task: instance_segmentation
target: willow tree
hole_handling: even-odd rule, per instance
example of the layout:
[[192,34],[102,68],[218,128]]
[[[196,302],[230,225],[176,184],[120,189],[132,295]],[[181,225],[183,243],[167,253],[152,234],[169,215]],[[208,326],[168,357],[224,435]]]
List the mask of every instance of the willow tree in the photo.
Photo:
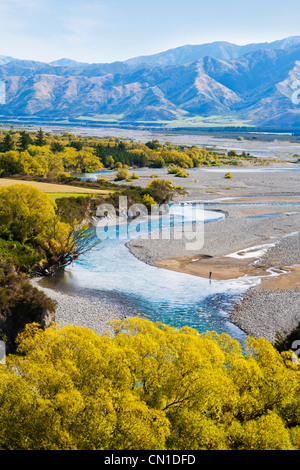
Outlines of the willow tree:
[[60,221],[59,217],[57,216],[48,228],[46,236],[43,239],[40,244],[44,254],[44,260],[35,266],[35,273],[42,275],[52,275],[59,270],[61,270],[71,264],[84,254],[93,249],[99,244],[99,240],[96,236],[93,228],[89,228],[89,224],[76,224],[72,226],[66,223]]
[[47,195],[31,185],[23,184],[15,184],[10,186],[0,188],[0,238],[15,240],[22,243],[27,242],[34,243],[38,242],[46,235],[47,229],[53,222],[56,216],[55,213],[56,206],[54,201],[50,200]]
[[31,185],[18,184],[0,189],[0,238],[17,242],[30,244],[42,253],[43,259],[38,265],[33,267],[35,272],[42,275],[48,275],[52,274],[58,270],[64,268],[82,255],[96,246],[100,241],[94,237],[94,230],[89,228],[87,224],[81,224],[76,222],[72,225],[62,222],[57,212],[57,206],[47,195]]
[[54,325],[43,331],[32,323],[18,338],[18,355],[10,355],[0,370],[0,449],[15,449],[138,450],[142,449],[157,450],[300,450],[300,404],[299,400],[300,370],[287,353],[281,354],[266,340],[249,338],[244,347],[227,335],[210,332],[201,334],[187,326],[180,329],[138,318],[130,318],[113,323],[110,333],[101,336],[86,328]]

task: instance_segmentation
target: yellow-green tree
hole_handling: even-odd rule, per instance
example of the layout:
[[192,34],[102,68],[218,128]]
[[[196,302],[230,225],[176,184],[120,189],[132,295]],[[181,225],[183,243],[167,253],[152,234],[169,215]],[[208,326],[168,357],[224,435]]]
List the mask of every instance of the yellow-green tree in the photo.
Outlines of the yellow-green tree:
[[94,237],[94,230],[89,228],[87,224],[81,225],[76,219],[72,226],[61,221],[57,211],[56,203],[50,199],[47,195],[31,185],[23,184],[17,184],[6,187],[0,188],[0,238],[16,241],[23,244],[28,243],[42,252],[43,258],[38,265],[33,267],[36,272],[43,275],[52,274],[58,269],[64,268],[78,258],[84,253],[94,247],[100,241]]
[[130,175],[129,172],[127,165],[124,165],[124,167],[119,169],[116,174],[115,179],[115,181],[119,181],[126,180],[128,179]]
[[95,236],[94,229],[89,227],[88,223],[84,224],[80,224],[76,221],[71,225],[60,220],[59,216],[56,216],[51,225],[48,227],[44,237],[40,242],[40,247],[42,248],[45,259],[36,266],[35,271],[42,275],[52,275],[58,270],[63,269],[81,256],[95,247],[99,244],[99,240]]
[[15,150],[10,150],[12,151],[7,151],[3,153],[0,153],[0,174],[8,175],[20,174],[24,174],[24,172],[23,167],[20,161],[19,154],[19,152]]
[[67,169],[76,169],[77,163],[77,152],[75,148],[71,147],[66,147],[62,157],[64,166]]
[[[0,398],[1,402],[0,419],[0,448],[5,449],[109,449],[160,448],[168,431],[168,421],[160,410],[151,409],[139,398],[131,387],[132,378],[125,361],[125,352],[105,336],[101,338],[86,328],[68,327],[58,330],[51,328],[44,332],[31,325],[21,337],[19,349],[26,356],[9,356],[4,367],[0,368]],[[16,416],[8,430],[11,412]]]
[[11,239],[21,242],[40,240],[45,234],[48,228],[53,222],[55,218],[55,203],[49,199],[47,195],[31,185],[23,184],[16,184],[6,187],[0,188],[0,237]]
[[100,336],[86,328],[53,326],[44,331],[31,324],[19,338],[18,354],[7,357],[6,365],[0,366],[0,449],[152,449],[194,450],[199,449],[239,449],[259,450],[300,449],[299,367],[292,362],[288,352],[281,356],[268,341],[249,338],[244,348],[227,335],[210,332],[202,334],[188,327],[179,329],[139,318],[132,318],[112,323],[111,332]]
[[[48,173],[48,160],[44,152],[41,147],[35,147],[30,144],[28,150],[19,153],[19,161],[22,168],[22,173],[26,175],[34,175],[42,177],[47,177]],[[38,149],[38,152],[35,152],[34,148]]]
[[102,169],[103,165],[99,158],[95,155],[94,149],[87,147],[83,147],[77,154],[76,159],[77,171],[85,173],[89,173],[97,171]]

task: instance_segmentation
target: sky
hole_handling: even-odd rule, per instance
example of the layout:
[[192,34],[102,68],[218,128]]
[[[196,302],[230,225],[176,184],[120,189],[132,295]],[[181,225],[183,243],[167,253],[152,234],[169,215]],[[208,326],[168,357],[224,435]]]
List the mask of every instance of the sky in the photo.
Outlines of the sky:
[[139,56],[152,54],[188,44],[200,44],[218,41],[226,41],[241,45],[250,43],[269,42],[287,37],[300,35],[300,0],[251,0],[247,2],[240,0],[98,0],[0,0],[0,55],[11,56],[19,59],[36,60],[47,62],[63,58],[68,58],[82,62],[111,62]]

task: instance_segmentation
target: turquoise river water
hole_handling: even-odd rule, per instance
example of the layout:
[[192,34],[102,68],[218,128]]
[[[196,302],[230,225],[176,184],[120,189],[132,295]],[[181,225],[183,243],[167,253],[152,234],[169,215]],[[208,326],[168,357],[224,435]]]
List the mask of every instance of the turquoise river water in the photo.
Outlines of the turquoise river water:
[[[107,228],[106,232],[100,232],[102,241],[98,249],[89,252],[53,280],[56,288],[66,291],[70,291],[114,302],[121,306],[128,315],[137,315],[152,320],[179,327],[187,325],[196,329],[200,332],[211,330],[221,333],[223,332],[242,342],[246,338],[246,334],[230,322],[230,311],[249,287],[257,283],[259,279],[245,276],[238,279],[222,281],[212,280],[164,269],[146,264],[135,257],[126,246],[128,240],[150,232],[149,224],[147,220],[141,222],[128,233],[128,224],[120,225],[117,234],[115,227]],[[211,223],[224,215],[209,210],[209,205],[205,205],[207,210],[197,210],[197,205],[185,206],[184,213],[180,204],[175,204],[170,207],[172,218],[171,223],[175,225],[194,222]],[[170,225],[170,216],[150,224],[152,233]],[[94,180],[106,172],[100,173],[80,175],[84,179],[90,178]],[[257,171],[283,171],[279,169],[257,169]]]
[[102,298],[119,303],[129,315],[138,315],[145,318],[178,327],[187,325],[196,329],[200,332],[211,330],[220,333],[224,332],[241,341],[247,336],[239,328],[231,323],[229,317],[230,310],[248,288],[258,280],[246,276],[235,280],[221,281],[207,279],[148,265],[136,258],[126,246],[128,240],[140,236],[144,233],[157,232],[161,229],[167,230],[168,226],[193,222],[202,223],[210,223],[224,216],[219,213],[207,210],[198,210],[196,206],[183,207],[175,204],[170,207],[171,217],[161,218],[151,224],[151,230],[147,220],[141,222],[128,231],[126,224],[120,225],[117,233],[115,227],[108,228],[106,232],[101,230],[101,242],[98,248],[88,252],[79,260],[65,270],[64,274],[59,276],[55,280],[55,286],[62,290],[91,295],[95,298]]

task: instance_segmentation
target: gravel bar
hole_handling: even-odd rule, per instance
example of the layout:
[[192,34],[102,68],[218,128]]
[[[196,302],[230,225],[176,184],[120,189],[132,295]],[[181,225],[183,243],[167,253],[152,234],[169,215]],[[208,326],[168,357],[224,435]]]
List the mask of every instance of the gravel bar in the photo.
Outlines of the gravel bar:
[[[137,238],[128,242],[127,246],[138,259],[152,265],[163,259],[199,254],[215,257],[225,256],[246,248],[263,244],[275,244],[259,261],[264,267],[294,264],[300,264],[299,243],[299,235],[286,236],[298,232],[300,224],[300,171],[288,171],[300,168],[296,163],[271,163],[265,168],[257,166],[232,167],[226,166],[214,169],[197,169],[189,170],[189,178],[178,178],[169,174],[167,169],[135,169],[140,179],[127,184],[135,184],[143,187],[147,185],[153,172],[161,179],[169,179],[176,185],[180,184],[187,191],[186,195],[176,197],[177,202],[205,201],[207,210],[222,211],[225,216],[222,220],[204,224],[204,245],[199,249],[186,251],[186,240],[184,236],[176,238],[182,228],[177,227],[171,231],[170,239],[148,240]],[[250,288],[231,314],[231,320],[248,334],[257,337],[263,337],[273,342],[277,333],[294,328],[300,319],[300,298],[299,289],[267,290],[261,285]],[[106,330],[109,320],[124,318],[127,312],[118,305],[102,299],[92,299],[81,295],[67,294],[51,289],[43,288],[38,284],[50,297],[58,301],[56,320],[61,325],[71,324],[89,327],[100,333]],[[233,178],[229,180],[224,177],[226,172],[232,172]],[[193,224],[184,227],[186,231],[193,230]],[[271,171],[281,167],[284,171]],[[278,213],[273,217],[267,217],[271,213]],[[114,175],[108,177],[113,180]]]
[[[257,265],[266,269],[275,266],[287,266],[291,264],[300,264],[300,251],[299,234],[296,233],[299,227],[300,217],[299,208],[288,204],[280,206],[282,213],[275,217],[257,218],[245,215],[245,205],[239,205],[229,206],[217,204],[208,208],[217,208],[227,212],[227,217],[221,220],[205,224],[204,246],[199,250],[194,251],[186,251],[186,239],[177,240],[173,235],[170,240],[135,239],[126,244],[134,255],[146,263],[153,265],[160,261],[168,258],[183,257],[190,255],[225,256],[246,248],[263,244],[273,245],[262,258],[254,260]],[[300,293],[299,289],[272,290],[262,289],[260,284],[249,289],[243,297],[241,301],[230,314],[231,321],[247,334],[257,338],[262,337],[274,343],[277,333],[283,333],[294,329],[300,320]],[[273,207],[266,205],[260,212],[265,213],[278,211]]]
[[[300,292],[299,288],[270,290],[263,288],[259,285],[249,289],[244,296],[240,304],[237,304],[234,310],[231,314],[231,321],[248,334],[256,338],[262,337],[274,343],[277,333],[284,334],[294,329],[300,321]],[[273,248],[268,251],[260,260],[260,266],[286,266],[294,264],[300,264],[300,235],[297,233],[284,238]]]
[[57,306],[55,314],[55,321],[62,326],[70,325],[90,328],[98,334],[102,334],[109,330],[109,322],[115,320],[120,320],[126,317],[126,314],[121,305],[114,304],[107,300],[103,299],[100,300],[85,296],[71,293],[66,293],[56,289],[44,287],[40,284],[41,278],[36,278],[31,280],[32,285],[45,293],[49,297],[57,302]]

